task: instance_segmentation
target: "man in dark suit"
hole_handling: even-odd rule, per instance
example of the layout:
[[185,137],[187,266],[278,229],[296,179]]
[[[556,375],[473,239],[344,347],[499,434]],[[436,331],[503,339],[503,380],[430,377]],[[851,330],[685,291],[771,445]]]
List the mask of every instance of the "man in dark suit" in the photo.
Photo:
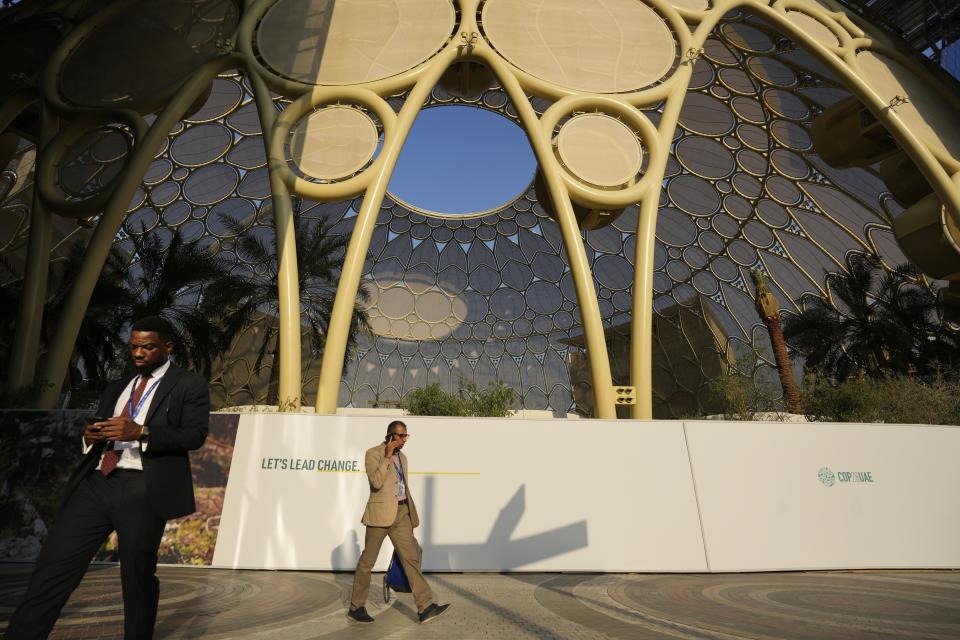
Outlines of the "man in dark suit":
[[188,451],[201,447],[208,433],[209,395],[206,380],[169,362],[174,334],[171,325],[159,317],[147,317],[132,323],[128,348],[138,375],[111,383],[102,394],[96,416],[83,430],[84,458],[67,483],[63,500],[42,548],[24,599],[12,616],[5,638],[12,640],[47,638],[70,594],[81,581],[92,558],[113,530],[117,532],[124,608],[124,636],[126,640],[152,638],[159,598],[159,582],[155,575],[158,551],[166,521],[192,513],[196,509]]

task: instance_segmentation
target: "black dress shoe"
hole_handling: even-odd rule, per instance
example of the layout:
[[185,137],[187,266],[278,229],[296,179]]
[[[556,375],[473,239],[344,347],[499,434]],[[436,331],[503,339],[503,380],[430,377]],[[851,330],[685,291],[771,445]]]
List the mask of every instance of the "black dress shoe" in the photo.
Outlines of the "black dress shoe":
[[370,616],[364,607],[350,608],[347,614],[348,618],[361,623],[370,623],[374,622],[374,618]]
[[432,603],[419,614],[419,620],[420,624],[424,624],[442,615],[451,605],[449,604],[437,605],[436,603]]

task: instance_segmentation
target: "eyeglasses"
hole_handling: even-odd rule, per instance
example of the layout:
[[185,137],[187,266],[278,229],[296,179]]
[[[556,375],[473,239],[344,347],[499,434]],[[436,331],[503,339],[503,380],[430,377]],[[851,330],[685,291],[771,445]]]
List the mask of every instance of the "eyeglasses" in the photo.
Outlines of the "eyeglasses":
[[410,436],[410,434],[403,434],[391,432],[391,433],[387,434],[391,436],[396,436],[400,437],[404,439],[408,439]]

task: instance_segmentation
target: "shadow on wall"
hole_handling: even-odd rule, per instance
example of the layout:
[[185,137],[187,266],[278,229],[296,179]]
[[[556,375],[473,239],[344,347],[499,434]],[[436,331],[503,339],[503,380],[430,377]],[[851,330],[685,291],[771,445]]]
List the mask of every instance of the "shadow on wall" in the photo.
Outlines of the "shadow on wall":
[[423,558],[424,569],[430,571],[497,570],[510,570],[587,547],[588,541],[587,522],[583,520],[548,531],[520,538],[512,537],[526,509],[525,496],[525,486],[521,485],[509,501],[501,510],[484,542],[471,544],[438,544],[434,543],[435,478],[427,478],[421,518]]

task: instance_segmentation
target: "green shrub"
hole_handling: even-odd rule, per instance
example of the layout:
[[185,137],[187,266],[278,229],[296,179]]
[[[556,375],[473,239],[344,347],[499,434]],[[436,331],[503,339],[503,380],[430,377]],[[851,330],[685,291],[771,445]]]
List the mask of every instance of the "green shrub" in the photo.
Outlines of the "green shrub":
[[[756,377],[759,358],[741,358],[736,366],[731,366],[709,382],[709,395],[708,406],[717,408],[724,418],[734,420],[751,420],[755,413],[782,411],[782,404],[778,398],[778,388],[774,388],[766,381],[758,381]],[[742,371],[752,371],[750,376]]]
[[467,416],[466,407],[462,399],[458,395],[446,393],[439,383],[433,383],[425,387],[413,389],[407,394],[402,403],[402,407],[408,412],[413,415],[444,416]]
[[803,393],[806,412],[814,419],[823,421],[872,423],[876,422],[906,424],[939,424],[960,425],[960,377],[943,375],[938,373],[925,379],[906,375],[895,375],[878,378],[862,376],[835,383],[821,377],[811,376],[805,381]]
[[499,381],[492,382],[480,390],[474,382],[468,382],[461,378],[459,391],[455,393],[448,393],[436,382],[425,387],[411,390],[403,400],[402,407],[412,415],[439,416],[489,417],[507,417],[515,400],[515,391]]

